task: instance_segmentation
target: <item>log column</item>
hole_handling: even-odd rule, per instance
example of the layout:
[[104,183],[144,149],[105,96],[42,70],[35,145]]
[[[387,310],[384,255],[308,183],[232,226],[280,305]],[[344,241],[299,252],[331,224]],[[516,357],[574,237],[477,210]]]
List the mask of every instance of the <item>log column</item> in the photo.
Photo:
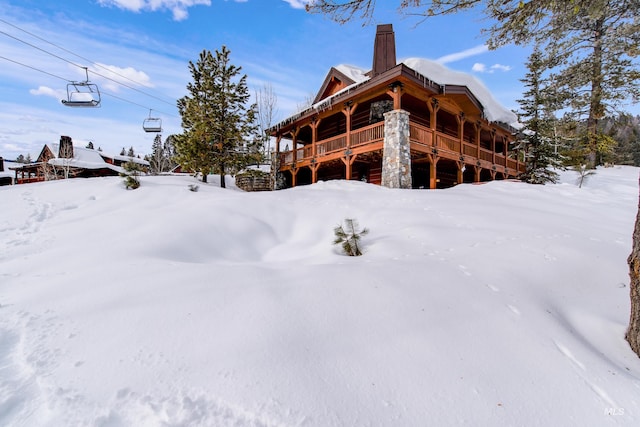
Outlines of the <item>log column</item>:
[[342,111],[346,118],[346,149],[344,153],[344,157],[340,158],[345,165],[345,180],[351,180],[352,176],[352,165],[355,160],[356,156],[352,156],[351,147],[351,118],[353,112],[358,105],[350,101],[345,103],[345,107]]
[[312,158],[310,167],[312,174],[312,183],[317,183],[317,172],[320,166],[316,159],[317,153],[317,137],[318,129],[321,119],[314,117],[310,125],[312,132]]
[[460,154],[463,155],[464,149],[463,151],[464,143],[464,132],[465,116],[464,112],[460,112],[456,117],[458,124],[459,129],[458,131],[460,144],[459,151]]
[[292,178],[292,187],[296,187],[296,179],[298,170],[297,165],[297,135],[299,131],[299,128],[295,128],[291,131],[292,139],[292,166],[291,170]]
[[[439,109],[439,102],[437,98],[431,98],[430,102],[427,102],[427,106],[429,110],[430,114],[430,127],[435,133],[437,126],[437,113]],[[432,142],[435,146],[435,139],[436,137],[434,132]]]

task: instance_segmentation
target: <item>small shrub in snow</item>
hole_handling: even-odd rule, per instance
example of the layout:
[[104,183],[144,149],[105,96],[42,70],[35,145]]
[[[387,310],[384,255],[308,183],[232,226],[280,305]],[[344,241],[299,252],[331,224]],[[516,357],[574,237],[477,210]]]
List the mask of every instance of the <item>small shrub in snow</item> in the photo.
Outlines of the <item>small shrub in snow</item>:
[[577,181],[579,188],[581,188],[583,184],[589,176],[595,175],[597,173],[593,170],[587,169],[587,165],[579,165],[581,166],[574,167],[573,170],[575,170],[579,175]]
[[360,231],[358,229],[358,224],[356,220],[347,218],[344,225],[338,225],[334,229],[335,238],[333,244],[341,244],[344,253],[349,256],[360,256],[362,253],[359,242],[362,236],[366,235],[369,231],[366,227]]
[[199,190],[199,186],[195,184],[189,184],[188,189],[189,187],[189,190],[193,192],[197,192]]
[[134,162],[130,161],[123,164],[124,172],[120,173],[120,176],[124,178],[125,185],[127,189],[136,189],[140,186],[140,182],[139,177],[142,170],[141,166]]

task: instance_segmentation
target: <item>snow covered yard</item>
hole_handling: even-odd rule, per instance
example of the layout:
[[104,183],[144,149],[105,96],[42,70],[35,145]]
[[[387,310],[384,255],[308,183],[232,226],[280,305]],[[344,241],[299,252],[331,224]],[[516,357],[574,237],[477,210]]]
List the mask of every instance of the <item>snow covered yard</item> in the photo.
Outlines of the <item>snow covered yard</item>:
[[[143,177],[141,189],[125,192],[121,178],[80,179],[0,188],[0,425],[13,426],[593,426],[640,425],[640,361],[623,340],[630,310],[627,263],[638,200],[638,168],[602,168],[579,190],[573,173],[564,172],[562,185],[534,186],[513,182],[464,185],[443,191],[391,190],[358,182],[334,181],[272,193],[246,193],[199,182],[199,192],[188,191],[192,177]],[[350,216],[372,231],[364,238],[365,256],[343,257],[332,243],[334,226]]]

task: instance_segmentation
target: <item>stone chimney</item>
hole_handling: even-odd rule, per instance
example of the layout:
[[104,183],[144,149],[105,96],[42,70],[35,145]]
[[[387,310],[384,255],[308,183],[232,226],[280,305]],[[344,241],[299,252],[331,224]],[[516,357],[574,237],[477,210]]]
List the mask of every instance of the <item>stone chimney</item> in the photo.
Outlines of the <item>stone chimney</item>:
[[373,64],[371,78],[379,75],[396,66],[395,35],[391,24],[383,24],[377,26],[376,36],[374,46]]
[[71,137],[65,136],[61,136],[60,140],[58,158],[68,158],[70,159],[74,157],[74,152]]

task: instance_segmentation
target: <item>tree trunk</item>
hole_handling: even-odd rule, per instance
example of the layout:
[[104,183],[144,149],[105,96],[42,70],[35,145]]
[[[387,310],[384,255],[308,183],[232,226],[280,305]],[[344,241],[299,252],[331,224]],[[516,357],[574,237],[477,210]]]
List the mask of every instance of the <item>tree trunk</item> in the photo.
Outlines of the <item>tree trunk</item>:
[[223,162],[220,167],[220,182],[221,188],[226,188],[225,177],[225,166]]
[[587,121],[587,143],[589,167],[594,169],[597,165],[598,122],[604,115],[604,106],[602,101],[603,95],[603,84],[604,80],[603,73],[603,48],[602,46],[604,19],[600,18],[594,23],[593,40],[593,65],[591,79],[591,88],[589,114]]
[[632,252],[628,258],[628,262],[630,270],[630,287],[631,311],[629,327],[626,334],[626,338],[634,352],[640,357],[640,206],[637,214],[633,236],[633,243]]
[[203,183],[207,183],[207,176],[208,176],[206,171],[202,171],[201,174],[202,172],[202,181]]

